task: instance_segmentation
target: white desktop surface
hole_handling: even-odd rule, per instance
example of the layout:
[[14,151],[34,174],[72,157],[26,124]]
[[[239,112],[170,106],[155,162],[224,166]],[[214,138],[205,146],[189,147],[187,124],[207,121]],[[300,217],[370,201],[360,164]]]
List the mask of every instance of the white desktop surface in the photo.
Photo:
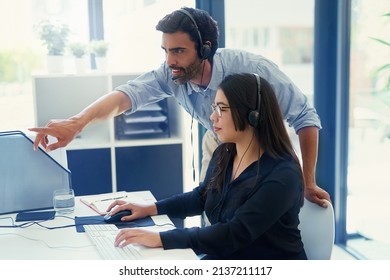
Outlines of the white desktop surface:
[[[86,233],[78,233],[75,226],[64,228],[50,230],[36,225],[25,228],[0,228],[0,260],[98,260],[102,259],[97,250],[88,237]],[[145,253],[150,256],[145,259],[189,260],[198,259],[195,253],[190,249],[163,250],[162,248],[155,248]],[[73,218],[76,216],[89,216],[98,215],[94,211],[80,201],[80,197],[76,197],[75,213],[65,215]],[[43,222],[41,224],[48,227],[55,227],[74,224],[74,220],[63,217],[55,217],[55,219]],[[155,200],[152,194],[148,191],[130,193],[145,200]],[[161,215],[152,217],[156,224],[160,224],[171,223],[170,219],[165,215]],[[11,219],[0,219],[0,225],[11,225]],[[0,218],[11,217],[15,220],[15,214],[0,215]],[[167,225],[157,230],[168,230],[174,227]]]

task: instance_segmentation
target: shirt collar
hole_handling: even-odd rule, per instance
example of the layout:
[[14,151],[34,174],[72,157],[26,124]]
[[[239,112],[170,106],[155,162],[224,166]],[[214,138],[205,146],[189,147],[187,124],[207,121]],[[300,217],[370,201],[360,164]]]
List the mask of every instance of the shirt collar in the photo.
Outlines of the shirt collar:
[[208,88],[214,91],[216,91],[219,85],[223,79],[224,75],[224,70],[221,63],[221,60],[219,52],[217,51],[213,57],[212,68],[212,74],[210,82],[208,86]]
[[193,91],[199,93],[205,92],[205,91],[209,90],[216,91],[219,85],[223,78],[223,70],[219,53],[218,51],[214,56],[213,58],[212,67],[212,73],[211,77],[210,82],[206,89],[203,89],[197,85],[190,82],[188,83]]
[[190,91],[190,94],[192,94],[192,92],[201,93],[204,91],[201,87],[196,84],[192,83],[193,82],[188,82],[189,85],[192,91]]

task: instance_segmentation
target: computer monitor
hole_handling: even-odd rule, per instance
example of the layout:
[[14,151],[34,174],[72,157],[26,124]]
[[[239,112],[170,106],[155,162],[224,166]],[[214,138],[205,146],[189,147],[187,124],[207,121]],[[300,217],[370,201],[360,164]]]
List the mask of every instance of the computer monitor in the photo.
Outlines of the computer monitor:
[[71,172],[59,163],[42,149],[33,150],[33,141],[24,133],[20,131],[7,131],[5,132],[0,132],[0,214],[34,210],[48,209],[53,207],[53,191],[57,189],[64,189],[71,188]]

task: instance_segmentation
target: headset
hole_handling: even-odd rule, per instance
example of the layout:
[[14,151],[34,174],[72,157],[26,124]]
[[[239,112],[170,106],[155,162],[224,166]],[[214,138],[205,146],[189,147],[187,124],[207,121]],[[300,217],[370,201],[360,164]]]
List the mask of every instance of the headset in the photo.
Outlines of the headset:
[[260,81],[260,77],[258,74],[254,73],[252,74],[256,77],[257,91],[257,105],[255,110],[251,110],[248,115],[248,120],[250,125],[255,128],[259,125],[260,115],[260,107],[261,97],[260,90],[261,86]]
[[185,9],[181,9],[177,11],[187,16],[192,22],[196,29],[198,34],[199,44],[199,55],[202,60],[204,60],[208,59],[209,56],[211,51],[211,48],[209,44],[203,43],[202,37],[197,24],[195,20],[191,14],[186,10]]

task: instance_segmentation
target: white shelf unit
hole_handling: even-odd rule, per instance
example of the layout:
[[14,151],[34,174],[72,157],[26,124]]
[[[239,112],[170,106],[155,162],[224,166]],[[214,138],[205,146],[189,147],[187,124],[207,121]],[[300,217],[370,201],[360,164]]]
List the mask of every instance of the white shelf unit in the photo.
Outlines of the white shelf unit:
[[[184,174],[183,159],[185,154],[184,147],[183,126],[183,111],[172,97],[165,100],[168,112],[167,121],[169,128],[169,137],[153,138],[142,138],[122,140],[116,139],[114,118],[87,127],[67,146],[68,162],[74,181],[74,187],[77,195],[92,194],[107,191],[113,191],[126,190],[130,191],[150,189],[158,199],[183,191]],[[49,74],[34,75],[33,79],[35,118],[37,126],[45,126],[50,119],[66,119],[78,113],[87,106],[119,85],[137,77],[140,73],[89,73],[80,75],[56,74]],[[139,177],[133,184],[142,184],[142,178],[148,179],[153,178],[153,174],[160,177],[151,179],[149,183],[155,186],[128,186],[132,181],[132,177]],[[134,174],[130,168],[142,168],[144,164],[144,174]],[[140,152],[138,164],[130,162],[133,155],[137,156]],[[153,154],[142,158],[142,153],[147,152],[153,150]],[[172,149],[173,153],[171,157],[164,154]],[[175,170],[166,170],[167,166],[172,166]],[[105,178],[98,178],[106,173]],[[131,167],[124,169],[127,164]],[[97,179],[94,183],[94,174]],[[107,184],[111,184],[108,189]],[[154,154],[155,158],[151,158]]]

